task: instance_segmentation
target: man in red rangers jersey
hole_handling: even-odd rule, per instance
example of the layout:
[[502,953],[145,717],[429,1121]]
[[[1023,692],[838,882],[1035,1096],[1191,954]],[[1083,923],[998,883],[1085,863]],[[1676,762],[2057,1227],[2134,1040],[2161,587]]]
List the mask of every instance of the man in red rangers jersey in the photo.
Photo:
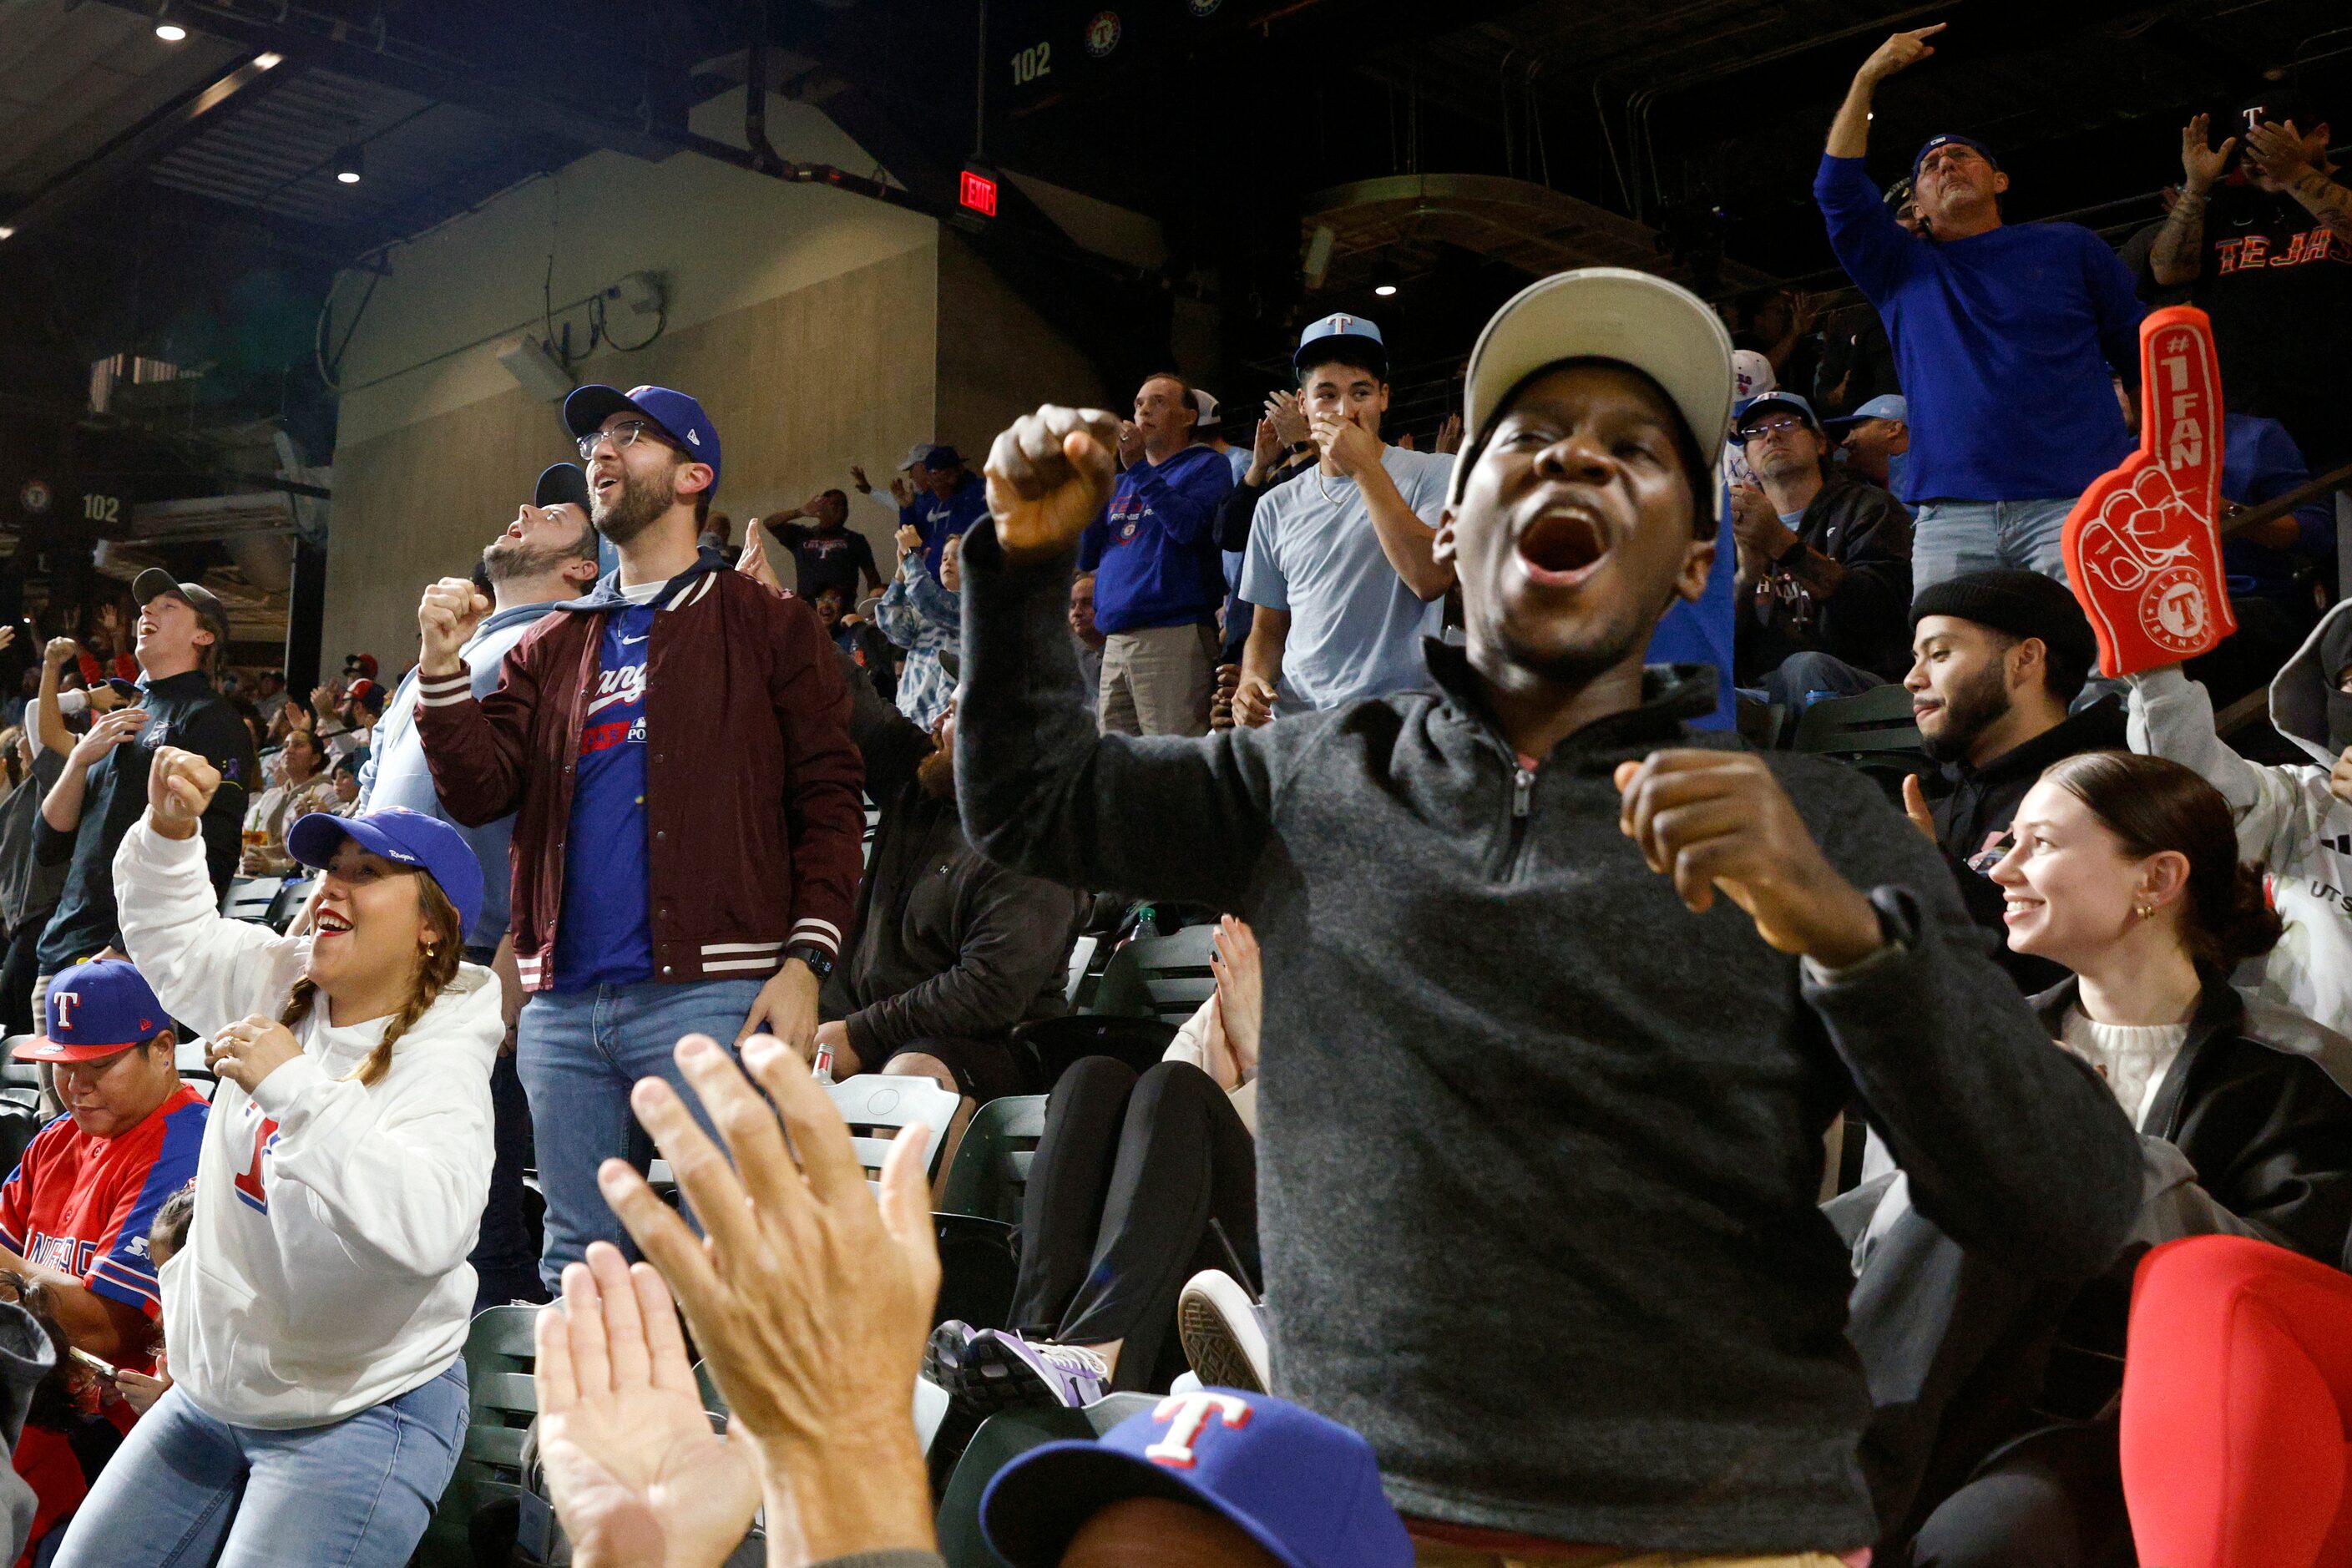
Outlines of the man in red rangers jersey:
[[152,1324],[161,1315],[160,1287],[147,1241],[156,1212],[172,1194],[194,1181],[207,1105],[181,1080],[175,1068],[176,1039],[165,1011],[134,965],[113,959],[78,964],[58,974],[47,996],[47,1034],[18,1047],[16,1059],[50,1063],[68,1112],[40,1131],[0,1190],[0,1265],[47,1285],[59,1323],[74,1346],[109,1362],[149,1365]]

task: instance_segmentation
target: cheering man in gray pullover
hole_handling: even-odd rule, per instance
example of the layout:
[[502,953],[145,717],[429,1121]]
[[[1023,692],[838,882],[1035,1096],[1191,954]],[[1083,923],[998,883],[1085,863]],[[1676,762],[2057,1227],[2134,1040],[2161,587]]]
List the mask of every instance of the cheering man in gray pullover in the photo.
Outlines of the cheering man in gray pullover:
[[1652,626],[1672,601],[1700,596],[1717,543],[1709,467],[1729,419],[1730,342],[1700,300],[1654,277],[1596,268],[1546,279],[1503,308],[1473,350],[1462,452],[1434,548],[1459,571],[1468,647],[1428,649],[1436,693],[1398,693],[1271,726],[1192,739],[1097,736],[1063,623],[1076,539],[1111,488],[1114,416],[1047,406],[1000,436],[987,467],[992,523],[967,537],[959,794],[968,834],[993,859],[1069,884],[1211,903],[1251,921],[1265,952],[1259,1163],[1262,1242],[1277,1390],[1370,1438],[1392,1499],[1445,1561],[1485,1562],[1543,1544],[1766,1556],[1825,1564],[1877,1531],[1855,1454],[1869,1400],[1843,1330],[1847,1255],[1815,1205],[1826,1126],[1856,1100],[1907,1171],[1917,1207],[1958,1241],[2036,1278],[2088,1278],[2118,1250],[2136,1212],[2140,1166],[2133,1131],[2085,1065],[2060,1050],[1989,959],[1936,851],[1860,775],[1808,757],[1725,750],[1681,723],[1713,704],[1710,671],[1641,665]]

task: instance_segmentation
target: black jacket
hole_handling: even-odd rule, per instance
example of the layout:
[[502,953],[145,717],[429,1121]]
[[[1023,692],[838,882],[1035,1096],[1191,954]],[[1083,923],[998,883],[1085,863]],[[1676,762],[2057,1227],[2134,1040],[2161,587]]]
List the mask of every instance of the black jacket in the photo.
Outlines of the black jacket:
[[[2174,1148],[2194,1172],[2194,1189],[2149,1183],[2137,1230],[2103,1275],[2082,1288],[2032,1280],[1953,1239],[1916,1210],[1903,1215],[1876,1241],[1852,1294],[1848,1336],[1863,1359],[1875,1412],[1859,1454],[1883,1521],[1882,1547],[1898,1544],[1995,1449],[2056,1415],[2086,1418],[2108,1407],[2118,1387],[2133,1270],[2153,1242],[2243,1225],[2266,1240],[2336,1265],[2352,1234],[2352,1098],[2320,1063],[2323,1057],[2351,1071],[2352,1043],[2289,1010],[2244,998],[2211,970],[2183,1047],[2160,1083],[2143,1132],[2144,1159],[2153,1172]],[[1849,1242],[1860,1238],[1877,1205],[1871,1187],[1827,1205]],[[2072,974],[2032,1003],[2053,1040],[2080,991]]]
[[895,1050],[922,1039],[1000,1037],[1019,1022],[1061,1016],[1067,955],[1092,899],[1042,879],[1018,874],[985,860],[964,839],[953,798],[933,798],[917,780],[918,763],[932,750],[929,735],[893,709],[860,700],[853,705],[852,733],[865,757],[866,787],[882,812],[858,898],[855,942],[825,987],[824,1014],[843,1019],[863,1069],[871,1071]]
[[2137,1140],[2084,1065],[2058,1052],[1992,968],[1933,850],[1859,773],[1817,758],[1769,752],[1770,768],[1840,873],[1872,894],[1891,944],[1852,972],[1815,978],[1725,900],[1694,915],[1622,831],[1613,769],[1663,746],[1716,745],[1682,721],[1713,706],[1714,675],[1693,666],[1648,670],[1641,708],[1596,720],[1528,770],[1501,734],[1460,649],[1429,646],[1432,685],[1255,728],[1145,740],[1097,732],[1064,622],[1071,560],[1011,563],[987,527],[966,536],[958,788],[972,844],[992,857],[1064,883],[1209,904],[1253,922],[1265,963],[1258,1167],[1262,1252],[1280,1392],[1361,1432],[1398,1508],[1457,1522],[1654,1551],[1772,1552],[1861,1545],[1874,1523],[1852,1457],[1867,1407],[1843,1327],[1848,1261],[1817,1207],[1822,1131],[1857,1100],[1909,1167],[1924,1209],[2029,1274],[2086,1278],[2121,1244],[2140,1192]]
[[62,833],[37,816],[33,844],[35,857],[43,866],[71,862],[60,900],[37,946],[37,963],[41,973],[52,973],[110,947],[121,949],[111,863],[123,836],[146,809],[149,771],[155,748],[164,744],[199,753],[223,773],[223,782],[200,822],[208,868],[216,892],[224,892],[238,864],[247,792],[259,773],[249,732],[233,707],[200,672],[191,671],[151,682],[140,704],[151,717],[135,739],[117,746],[91,768],[77,828]]
[[1937,843],[1946,855],[1971,918],[1994,935],[1995,958],[2028,994],[2045,991],[2063,979],[2068,972],[2049,960],[2011,952],[2006,945],[2003,894],[1987,875],[2004,852],[2003,842],[2021,798],[2052,763],[2079,752],[2127,748],[2123,705],[2106,697],[1977,770],[1961,763],[1946,765],[1942,776],[1952,784],[1950,793],[1932,805]]
[[1909,513],[1891,493],[1841,467],[1831,467],[1820,489],[1794,528],[1798,542],[1757,577],[1740,577],[1735,658],[1740,682],[1753,685],[1797,652],[1820,651],[1891,680],[1899,679],[1910,663],[1908,608],[1912,594],[1912,524]]

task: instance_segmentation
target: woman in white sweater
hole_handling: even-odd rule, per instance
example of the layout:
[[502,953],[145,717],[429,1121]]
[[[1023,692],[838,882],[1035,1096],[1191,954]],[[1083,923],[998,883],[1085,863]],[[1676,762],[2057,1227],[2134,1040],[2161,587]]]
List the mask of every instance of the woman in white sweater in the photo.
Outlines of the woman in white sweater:
[[125,836],[113,865],[127,947],[169,1011],[205,1035],[219,1084],[206,1127],[188,1244],[163,1271],[173,1385],[138,1424],[77,1516],[58,1560],[62,1568],[337,1563],[396,1568],[412,1553],[460,1452],[469,1404],[461,1353],[476,1285],[467,1264],[493,1165],[489,1073],[502,1033],[499,988],[487,970],[460,963],[460,943],[481,901],[479,865],[453,828],[415,812],[387,811],[347,820],[314,813],[287,835],[295,858],[327,869],[313,935],[289,939],[218,915],[196,828],[220,777],[200,756],[160,746],[152,765],[149,813]]

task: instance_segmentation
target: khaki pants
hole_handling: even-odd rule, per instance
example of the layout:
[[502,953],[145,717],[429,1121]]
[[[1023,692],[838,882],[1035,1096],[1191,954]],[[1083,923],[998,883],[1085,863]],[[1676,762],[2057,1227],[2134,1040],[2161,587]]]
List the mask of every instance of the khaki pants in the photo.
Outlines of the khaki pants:
[[1666,1552],[1641,1552],[1631,1555],[1608,1555],[1604,1547],[1590,1556],[1578,1554],[1528,1558],[1507,1556],[1454,1545],[1415,1541],[1416,1563],[1423,1568],[1843,1568],[1838,1557],[1818,1552],[1768,1556],[1695,1555]]
[[1124,631],[1109,635],[1104,644],[1098,695],[1098,723],[1104,733],[1201,736],[1207,733],[1216,644],[1214,629],[1203,625]]

